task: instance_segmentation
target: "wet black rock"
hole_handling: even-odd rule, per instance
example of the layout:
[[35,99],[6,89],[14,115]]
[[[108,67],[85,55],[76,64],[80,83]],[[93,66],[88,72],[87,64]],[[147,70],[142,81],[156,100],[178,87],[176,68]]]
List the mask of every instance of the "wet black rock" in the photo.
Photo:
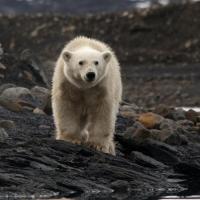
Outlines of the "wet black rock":
[[[44,115],[37,115],[30,113],[13,113],[2,108],[0,110],[0,117],[4,119],[8,118],[16,123],[16,129],[7,129],[9,136],[9,140],[5,140],[1,145],[0,158],[1,158],[0,167],[0,178],[1,182],[5,187],[1,188],[0,195],[7,194],[11,195],[18,194],[27,196],[34,195],[38,196],[42,194],[59,197],[73,197],[96,198],[100,199],[120,197],[123,199],[129,198],[140,199],[144,199],[156,194],[160,195],[162,191],[166,191],[170,188],[175,188],[180,191],[182,189],[180,185],[176,183],[171,183],[167,182],[167,172],[169,169],[163,164],[147,156],[141,156],[141,153],[137,153],[137,162],[132,159],[125,158],[123,153],[119,154],[115,157],[81,146],[62,141],[55,141],[53,134],[54,130],[52,117]],[[171,151],[174,153],[170,148],[165,148],[166,152]],[[157,145],[158,151],[164,148]],[[160,152],[162,155],[169,154]],[[142,191],[146,191],[144,195]],[[165,146],[163,143],[161,146]]]
[[145,155],[140,152],[134,151],[132,151],[129,157],[129,159],[135,162],[140,165],[144,166],[145,167],[156,168],[161,169],[159,168],[163,169],[161,168],[167,168],[167,166],[163,164],[163,163],[156,160],[149,156]]

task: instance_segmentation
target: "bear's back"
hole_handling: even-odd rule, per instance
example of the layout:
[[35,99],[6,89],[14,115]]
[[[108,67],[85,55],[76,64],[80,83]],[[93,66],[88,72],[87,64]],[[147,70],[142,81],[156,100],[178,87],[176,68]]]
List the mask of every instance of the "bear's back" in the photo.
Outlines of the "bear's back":
[[74,51],[85,46],[85,47],[89,47],[101,52],[106,51],[111,51],[113,53],[112,49],[107,45],[104,43],[97,40],[88,38],[84,36],[79,36],[72,40],[65,46],[64,50],[67,50]]

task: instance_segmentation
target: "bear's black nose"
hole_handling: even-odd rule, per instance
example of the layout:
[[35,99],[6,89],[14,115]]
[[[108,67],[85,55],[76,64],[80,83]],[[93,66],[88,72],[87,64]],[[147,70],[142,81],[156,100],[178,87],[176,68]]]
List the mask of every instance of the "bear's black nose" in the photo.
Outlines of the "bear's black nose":
[[92,82],[95,78],[95,73],[93,72],[88,72],[86,75],[86,79],[88,82]]

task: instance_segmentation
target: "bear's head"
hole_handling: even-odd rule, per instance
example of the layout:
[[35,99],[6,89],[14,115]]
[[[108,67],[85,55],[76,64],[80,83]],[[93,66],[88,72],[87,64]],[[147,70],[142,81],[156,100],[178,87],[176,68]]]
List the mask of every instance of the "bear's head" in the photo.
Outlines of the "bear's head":
[[103,80],[106,76],[108,69],[108,64],[110,60],[112,55],[111,52],[107,51],[103,52],[98,51],[89,47],[84,47],[74,51],[68,51],[68,50],[63,52],[64,66],[64,74],[67,79],[74,85],[79,88],[84,89],[90,88],[93,87]]

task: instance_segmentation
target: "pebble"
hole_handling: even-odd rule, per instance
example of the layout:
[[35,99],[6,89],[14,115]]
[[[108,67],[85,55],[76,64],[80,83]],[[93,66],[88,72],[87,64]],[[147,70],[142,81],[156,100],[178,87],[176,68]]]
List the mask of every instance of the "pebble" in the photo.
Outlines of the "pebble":
[[39,129],[47,129],[52,128],[50,126],[46,125],[41,125],[40,124]]
[[34,114],[38,114],[45,115],[45,112],[39,108],[35,108],[33,111]]

